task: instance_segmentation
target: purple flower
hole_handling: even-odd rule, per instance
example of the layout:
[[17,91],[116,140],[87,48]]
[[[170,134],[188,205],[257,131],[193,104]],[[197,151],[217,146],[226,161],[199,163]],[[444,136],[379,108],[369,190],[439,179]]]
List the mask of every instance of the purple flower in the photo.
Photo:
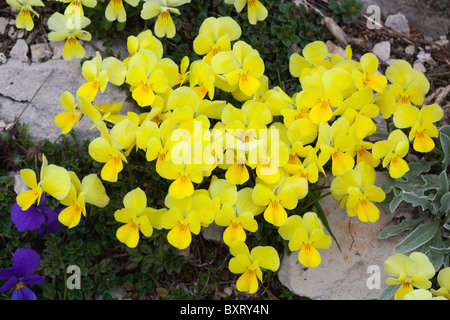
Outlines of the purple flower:
[[39,229],[38,234],[42,236],[48,233],[51,233],[56,231],[63,226],[58,220],[58,216],[62,209],[54,210],[45,206],[45,203],[47,198],[45,192],[41,197],[40,201],[38,206],[32,206],[26,210],[22,210],[22,208],[16,203],[12,206],[11,213],[11,220],[19,231],[22,232],[28,230],[34,230]]
[[14,287],[15,287],[10,300],[36,300],[37,298],[34,292],[25,285],[36,285],[40,284],[45,280],[45,276],[34,275],[37,269],[40,265],[40,257],[38,253],[32,249],[24,248],[20,248],[14,253],[12,267],[4,269],[0,269],[0,280],[7,280],[0,289],[0,292],[6,291]]

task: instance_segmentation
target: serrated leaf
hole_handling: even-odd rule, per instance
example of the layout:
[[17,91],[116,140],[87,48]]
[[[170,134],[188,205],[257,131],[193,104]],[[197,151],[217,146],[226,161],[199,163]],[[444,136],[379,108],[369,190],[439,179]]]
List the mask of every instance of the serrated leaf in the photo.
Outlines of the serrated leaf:
[[425,211],[431,207],[430,203],[427,196],[419,196],[411,192],[404,192],[406,191],[402,192],[402,199],[407,202],[412,204],[415,207],[421,206],[424,211]]
[[398,206],[403,200],[402,193],[401,193],[398,195],[394,196],[394,197],[391,202],[389,206],[390,212],[392,213],[396,210]]
[[431,240],[436,234],[438,228],[440,225],[438,220],[433,222],[427,223],[419,226],[394,248],[395,252],[399,253],[403,253],[411,251],[418,248],[422,246]]
[[410,219],[402,221],[400,224],[396,225],[392,225],[388,226],[381,231],[378,237],[381,239],[386,239],[390,237],[398,235],[403,232],[406,231],[414,229],[419,223],[425,220],[428,216],[429,215],[423,215],[417,219]]

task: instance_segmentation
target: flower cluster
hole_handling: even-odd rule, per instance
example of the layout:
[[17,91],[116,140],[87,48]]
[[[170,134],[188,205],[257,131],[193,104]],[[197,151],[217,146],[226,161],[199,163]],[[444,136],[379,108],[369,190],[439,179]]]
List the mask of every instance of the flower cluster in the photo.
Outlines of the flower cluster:
[[[176,7],[189,2],[184,0],[148,0],[143,7],[140,17],[148,19],[158,16],[154,31],[145,30],[127,39],[128,56],[122,60],[112,57],[102,57],[98,51],[93,59],[82,62],[82,74],[86,81],[73,93],[64,91],[59,98],[63,111],[53,119],[65,135],[84,118],[91,121],[99,136],[90,142],[88,151],[93,160],[102,165],[100,172],[80,178],[60,166],[49,165],[44,155],[39,181],[32,170],[22,169],[21,176],[30,189],[18,195],[16,212],[29,212],[33,217],[23,229],[35,228],[46,219],[41,217],[43,196],[53,196],[64,208],[57,212],[59,223],[69,228],[75,227],[86,214],[86,204],[105,208],[110,202],[102,181],[115,184],[134,154],[142,153],[148,163],[154,163],[157,175],[170,182],[163,208],[149,208],[146,193],[138,186],[123,197],[123,208],[115,210],[114,217],[119,224],[116,235],[118,240],[132,249],[138,245],[142,237],[149,238],[155,229],[166,230],[169,244],[181,250],[189,247],[194,236],[212,224],[224,227],[223,239],[233,257],[229,263],[230,272],[241,274],[236,284],[238,291],[255,293],[263,280],[262,270],[278,271],[279,254],[272,246],[258,246],[250,250],[245,242],[248,234],[256,232],[261,222],[273,225],[292,251],[298,251],[298,262],[313,269],[322,263],[318,249],[329,249],[332,242],[317,214],[299,205],[319,178],[331,172],[333,179],[330,188],[332,194],[349,215],[365,222],[377,222],[380,212],[374,203],[386,199],[383,190],[375,185],[376,168],[387,167],[392,178],[400,178],[410,169],[405,159],[412,141],[416,152],[431,152],[438,133],[435,123],[444,115],[439,105],[419,107],[429,89],[428,80],[405,61],[398,61],[388,68],[385,76],[378,71],[378,58],[371,53],[364,54],[358,62],[352,59],[351,47],[346,47],[346,57],[330,53],[322,41],[312,42],[289,58],[290,73],[299,80],[302,90],[290,96],[279,86],[272,86],[265,73],[265,62],[257,50],[240,38],[243,30],[231,17],[210,17],[204,20],[192,46],[199,59],[191,61],[185,56],[179,63],[165,56],[160,37],[173,37],[175,30],[169,13],[180,14]],[[56,13],[49,19],[50,41],[67,39],[63,58],[83,57],[85,53],[77,39],[90,40],[90,34],[82,30],[90,22],[83,15],[82,5],[93,6],[93,1],[72,1],[64,14]],[[103,105],[97,97],[109,85],[126,87],[141,112],[120,113],[124,101]],[[247,3],[250,24],[264,19],[268,12],[259,1],[225,1],[241,11]],[[106,10],[107,19],[122,21],[127,18],[121,0],[111,0]],[[381,117],[396,125],[386,140],[376,140],[374,133],[381,130],[376,119]],[[218,93],[229,100],[217,100]],[[125,0],[134,7],[138,1]]]

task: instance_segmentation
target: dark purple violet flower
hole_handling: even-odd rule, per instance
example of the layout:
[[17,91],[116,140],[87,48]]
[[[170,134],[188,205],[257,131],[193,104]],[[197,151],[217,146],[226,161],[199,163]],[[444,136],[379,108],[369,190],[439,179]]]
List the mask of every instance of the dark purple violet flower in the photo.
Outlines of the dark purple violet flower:
[[48,233],[51,233],[56,231],[63,226],[58,220],[58,216],[62,209],[54,210],[45,206],[45,203],[47,198],[45,192],[41,197],[39,204],[38,206],[32,206],[26,210],[22,210],[22,208],[16,203],[12,206],[11,213],[11,220],[19,231],[22,232],[28,230],[34,230],[39,229],[38,234],[42,236]]
[[15,287],[10,300],[36,300],[37,298],[35,294],[27,285],[36,285],[40,284],[45,280],[45,276],[40,276],[34,274],[40,265],[40,257],[38,253],[32,249],[24,248],[20,248],[14,253],[12,267],[4,269],[0,269],[0,280],[8,280],[0,288],[0,292],[3,292]]

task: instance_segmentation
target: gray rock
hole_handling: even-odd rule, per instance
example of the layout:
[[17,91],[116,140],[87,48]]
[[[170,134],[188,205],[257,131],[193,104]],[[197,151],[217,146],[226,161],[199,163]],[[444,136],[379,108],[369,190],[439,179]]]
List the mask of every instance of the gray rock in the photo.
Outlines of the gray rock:
[[2,52],[0,52],[0,64],[5,64],[7,62],[7,58],[5,54]]
[[408,35],[410,34],[410,29],[408,21],[404,15],[400,12],[394,15],[391,15],[386,18],[385,25],[386,26],[394,30],[403,34]]
[[28,62],[29,60],[28,56],[29,48],[25,40],[21,39],[18,39],[15,44],[12,48],[10,52],[10,55],[11,59],[18,60],[22,62]]
[[9,23],[9,20],[3,17],[0,17],[0,35],[3,35],[4,34]]
[[[345,208],[341,209],[337,200],[331,195],[320,201],[330,227],[338,242],[342,251],[339,251],[338,247],[334,241],[329,249],[319,251],[322,261],[320,265],[315,268],[306,268],[298,262],[298,250],[289,255],[284,254],[282,258],[278,276],[281,283],[294,293],[302,297],[317,300],[376,300],[385,286],[385,281],[388,276],[383,267],[383,262],[394,253],[394,248],[404,236],[402,235],[382,240],[378,238],[379,233],[388,225],[395,223],[395,218],[401,216],[409,218],[411,214],[411,208],[399,207],[394,214],[389,213],[388,209],[380,208],[380,219],[375,223],[363,223],[356,217],[348,217]],[[379,185],[389,177],[383,173],[378,173],[376,185]],[[378,283],[370,278],[374,271],[379,273]],[[331,178],[326,178],[324,183],[331,183]]]
[[47,43],[37,43],[39,44],[34,44],[30,46],[31,55],[32,59],[32,62],[37,63],[39,63],[52,57],[53,53],[53,52],[50,47]]
[[[40,63],[27,64],[17,59],[9,59],[7,63],[0,66],[0,119],[7,123],[14,122],[25,107],[28,109],[19,117],[18,124],[27,124],[29,133],[33,141],[44,139],[55,141],[61,137],[61,129],[54,124],[54,117],[65,110],[59,104],[60,95],[65,91],[70,91],[75,97],[78,87],[86,81],[82,75],[80,59],[66,60],[50,60]],[[126,102],[126,91],[109,83],[104,93],[99,92],[95,100],[98,103],[125,102],[120,114],[125,114],[129,111],[141,112],[131,103]],[[89,130],[92,124],[91,120],[85,117],[79,123],[79,127],[75,126],[73,130],[77,137],[78,141],[89,140],[99,136],[96,129]],[[87,58],[95,56],[95,52],[91,46],[85,46]],[[32,101],[33,96],[41,85],[43,85]]]
[[385,62],[389,60],[391,51],[391,45],[389,41],[385,41],[378,43],[373,47],[372,52],[380,59]]

